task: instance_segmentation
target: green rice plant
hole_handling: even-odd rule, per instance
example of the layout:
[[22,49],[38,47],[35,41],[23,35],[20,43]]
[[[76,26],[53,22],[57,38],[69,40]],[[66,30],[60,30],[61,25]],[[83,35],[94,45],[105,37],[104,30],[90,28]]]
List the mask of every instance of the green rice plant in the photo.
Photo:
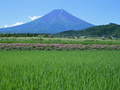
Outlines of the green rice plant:
[[13,51],[0,51],[0,90],[120,90],[120,51],[111,50],[102,50],[98,51],[94,50],[74,51],[35,51],[23,51],[15,50],[17,51],[11,50]]

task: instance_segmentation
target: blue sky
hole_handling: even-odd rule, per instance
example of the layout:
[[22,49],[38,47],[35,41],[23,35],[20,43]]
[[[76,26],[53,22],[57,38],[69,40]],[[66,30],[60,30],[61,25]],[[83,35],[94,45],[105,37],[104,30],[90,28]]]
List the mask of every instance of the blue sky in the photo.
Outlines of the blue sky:
[[38,17],[40,17],[55,9],[63,9],[67,11],[77,17],[95,25],[107,24],[113,22],[111,23],[115,23],[120,24],[120,0],[0,0],[0,27],[4,27],[13,26],[24,23],[28,22]]

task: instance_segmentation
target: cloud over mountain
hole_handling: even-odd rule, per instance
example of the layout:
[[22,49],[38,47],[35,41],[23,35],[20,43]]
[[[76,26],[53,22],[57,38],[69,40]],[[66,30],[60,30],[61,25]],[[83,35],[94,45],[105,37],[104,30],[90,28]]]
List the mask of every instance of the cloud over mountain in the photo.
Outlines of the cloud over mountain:
[[16,22],[15,24],[9,25],[4,25],[4,28],[12,27],[24,24],[24,22]]
[[34,20],[42,17],[43,16],[30,16],[28,17],[30,20]]

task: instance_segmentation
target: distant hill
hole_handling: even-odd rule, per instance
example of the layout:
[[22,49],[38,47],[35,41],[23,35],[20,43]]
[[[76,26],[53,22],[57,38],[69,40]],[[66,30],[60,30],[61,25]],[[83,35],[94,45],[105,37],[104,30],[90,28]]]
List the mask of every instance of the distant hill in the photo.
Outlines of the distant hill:
[[114,24],[115,23],[111,23],[107,25],[105,25],[95,26],[87,29],[76,31],[73,30],[62,32],[55,35],[60,36],[90,36],[95,37],[99,36],[102,37],[103,36],[108,37],[112,36],[116,37],[120,37],[120,25]]
[[76,17],[72,15],[64,10],[60,9],[55,9],[57,10],[54,10],[46,15],[40,18],[35,20],[22,25],[12,27],[6,28],[0,28],[0,33],[48,33],[52,34],[57,33],[64,31],[71,30],[80,30],[88,28],[93,26],[95,26],[91,24]]

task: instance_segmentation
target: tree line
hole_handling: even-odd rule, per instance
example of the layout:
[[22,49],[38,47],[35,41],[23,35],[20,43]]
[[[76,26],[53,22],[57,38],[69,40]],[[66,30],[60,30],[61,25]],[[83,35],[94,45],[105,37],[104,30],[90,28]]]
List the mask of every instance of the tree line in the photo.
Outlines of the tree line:
[[3,33],[5,34],[1,33],[0,32],[0,37],[38,37],[42,36],[45,37],[49,37],[51,35],[47,34],[43,34],[31,33],[12,33],[14,34],[8,33]]

